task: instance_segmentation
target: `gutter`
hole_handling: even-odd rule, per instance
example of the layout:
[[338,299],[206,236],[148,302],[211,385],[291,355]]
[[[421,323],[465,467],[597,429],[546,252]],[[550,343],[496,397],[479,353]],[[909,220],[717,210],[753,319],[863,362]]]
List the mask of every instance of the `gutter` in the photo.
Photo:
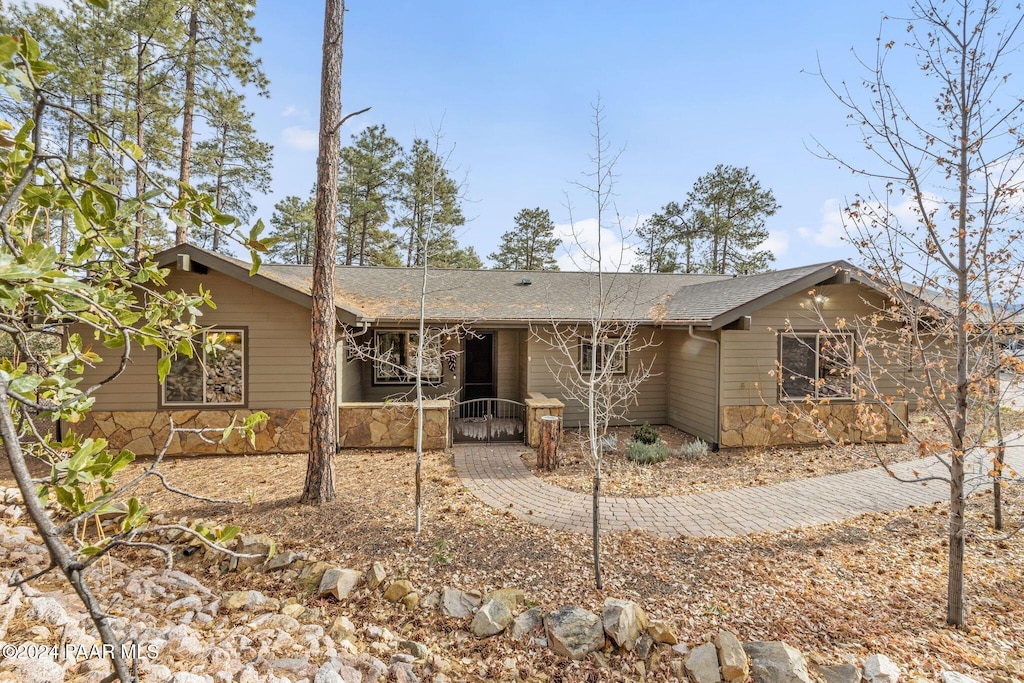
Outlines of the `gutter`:
[[720,417],[721,413],[720,396],[720,387],[721,379],[720,374],[721,362],[720,358],[721,346],[719,340],[713,338],[697,337],[694,333],[694,325],[690,324],[688,330],[690,337],[697,340],[714,345],[715,349],[715,384],[714,389],[715,397],[714,428],[715,440],[711,445],[712,452],[718,452],[720,447]]

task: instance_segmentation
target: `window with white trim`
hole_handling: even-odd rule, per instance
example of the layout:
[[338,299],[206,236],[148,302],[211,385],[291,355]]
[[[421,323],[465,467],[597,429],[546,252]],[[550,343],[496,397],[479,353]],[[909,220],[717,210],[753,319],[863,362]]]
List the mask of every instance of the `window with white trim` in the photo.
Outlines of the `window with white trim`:
[[[379,331],[375,331],[374,344],[375,354],[373,363],[374,369],[373,384],[410,384],[415,382],[419,336],[418,332],[402,331]],[[422,374],[422,381],[433,384],[442,382],[442,353],[440,336],[428,334],[425,341]]]
[[170,368],[161,386],[162,404],[168,406],[245,405],[246,361],[245,328],[226,328],[206,331],[205,343],[201,337],[194,340],[194,353],[192,358],[180,352],[170,360]]
[[780,390],[782,400],[829,399],[848,399],[853,397],[854,338],[850,333],[789,333],[781,335],[780,350],[780,366],[781,372]]
[[[600,372],[607,367],[612,374],[626,374],[626,350],[627,344],[619,338],[612,338],[599,343],[596,356],[596,370]],[[580,371],[587,374],[591,371],[592,351],[591,341],[583,340],[580,344]]]

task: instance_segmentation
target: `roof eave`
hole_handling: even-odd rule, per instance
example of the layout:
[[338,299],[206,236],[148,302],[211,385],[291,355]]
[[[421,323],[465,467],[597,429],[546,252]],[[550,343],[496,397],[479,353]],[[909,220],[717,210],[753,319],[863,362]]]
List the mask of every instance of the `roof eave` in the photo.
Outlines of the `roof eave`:
[[[241,281],[245,281],[262,290],[308,309],[312,309],[312,296],[295,288],[271,279],[259,273],[251,274],[249,269],[217,254],[189,244],[184,244],[169,248],[155,255],[154,258],[159,266],[168,267],[176,264],[178,254],[187,254],[194,262]],[[366,318],[361,312],[335,303],[339,321],[344,324],[354,324]]]
[[[833,278],[842,271],[850,272],[850,279],[860,282],[863,278],[857,276],[853,267],[845,261],[835,261],[788,284],[771,291],[732,309],[712,318],[710,322],[710,329],[717,330],[743,317],[785,298],[806,288],[821,285]],[[872,288],[878,288],[875,284],[871,283]]]

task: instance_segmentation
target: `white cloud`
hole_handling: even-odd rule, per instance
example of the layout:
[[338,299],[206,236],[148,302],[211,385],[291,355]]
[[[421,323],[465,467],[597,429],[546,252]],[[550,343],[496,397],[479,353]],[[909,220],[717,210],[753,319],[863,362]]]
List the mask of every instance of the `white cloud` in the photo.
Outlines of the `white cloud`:
[[602,269],[606,271],[628,271],[637,258],[635,245],[628,242],[630,229],[648,216],[623,217],[621,231],[618,226],[610,227],[606,224],[599,232],[597,218],[588,218],[571,223],[555,224],[555,234],[563,241],[556,259],[561,270],[591,271],[596,269],[598,238],[600,233]]
[[287,127],[281,132],[285,143],[298,149],[307,150],[316,150],[318,147],[318,131],[305,128],[297,125]]
[[760,248],[766,249],[772,252],[777,259],[785,255],[789,249],[790,237],[788,233],[784,231],[775,231],[770,233],[768,238],[760,246]]
[[825,201],[821,210],[821,221],[816,228],[801,227],[796,229],[797,235],[803,240],[809,240],[817,245],[827,247],[840,247],[846,240],[846,231],[844,226],[843,207],[838,199],[832,198]]
[[281,116],[286,118],[294,115],[298,113],[298,108],[294,105],[289,105],[281,112]]

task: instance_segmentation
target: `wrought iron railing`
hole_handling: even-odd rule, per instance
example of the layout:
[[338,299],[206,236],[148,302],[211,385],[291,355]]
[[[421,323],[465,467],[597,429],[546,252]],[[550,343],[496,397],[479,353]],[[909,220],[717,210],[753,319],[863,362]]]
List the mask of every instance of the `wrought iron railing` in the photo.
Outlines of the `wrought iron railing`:
[[453,431],[453,441],[458,442],[512,442],[523,441],[525,437],[525,420],[526,408],[525,404],[506,399],[484,398],[456,403],[453,409],[453,415],[450,421]]

